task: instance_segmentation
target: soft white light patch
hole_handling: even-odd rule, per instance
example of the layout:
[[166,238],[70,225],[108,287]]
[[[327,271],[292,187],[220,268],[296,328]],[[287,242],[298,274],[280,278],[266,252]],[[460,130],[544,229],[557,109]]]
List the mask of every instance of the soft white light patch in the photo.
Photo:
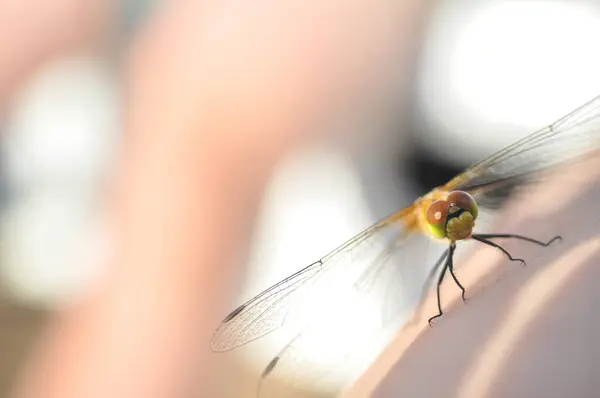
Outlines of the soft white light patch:
[[451,160],[472,162],[509,143],[552,122],[598,94],[600,90],[600,52],[594,50],[600,41],[600,7],[595,3],[559,1],[505,1],[501,2],[453,2],[442,9],[433,20],[430,38],[425,48],[419,92],[421,109],[433,132],[426,129],[422,138],[428,147],[443,157]]
[[11,193],[0,224],[2,236],[1,264],[2,280],[19,299],[51,306],[79,291],[97,270],[96,265],[83,260],[83,248],[89,248],[98,203],[99,185],[110,164],[117,139],[117,97],[113,91],[115,86],[98,59],[82,57],[63,59],[49,65],[32,79],[15,104],[15,111],[10,114],[2,149],[3,167]]
[[100,272],[98,259],[107,254],[103,252],[94,252],[96,257],[89,256],[88,250],[103,244],[102,237],[90,228],[90,209],[88,201],[67,192],[41,190],[10,207],[7,215],[2,224],[2,240],[1,244],[4,267],[2,271],[2,282],[14,296],[22,300],[44,306],[52,306],[78,294],[89,280]]
[[74,57],[62,59],[48,65],[33,78],[22,92],[15,104],[13,113],[9,115],[3,155],[6,174],[10,182],[20,186],[34,184],[45,184],[54,179],[65,181],[84,181],[103,173],[112,156],[118,126],[115,112],[117,108],[115,86],[104,69],[100,59],[89,57]]

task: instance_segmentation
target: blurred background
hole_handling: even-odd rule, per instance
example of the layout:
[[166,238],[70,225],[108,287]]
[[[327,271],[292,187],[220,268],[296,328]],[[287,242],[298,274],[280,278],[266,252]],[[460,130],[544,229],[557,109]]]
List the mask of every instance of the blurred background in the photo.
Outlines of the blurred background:
[[[382,96],[341,128],[366,136],[361,145],[348,145],[341,134],[320,146],[311,148],[285,160],[271,181],[257,226],[246,283],[240,287],[239,302],[319,258],[377,220],[405,206],[432,187],[448,180],[463,168],[507,144],[550,123],[600,93],[600,52],[594,50],[600,41],[600,1],[444,0],[430,2],[407,60],[388,67]],[[140,0],[117,0],[78,6],[78,17],[72,17],[74,40],[35,70],[0,108],[0,396],[4,396],[32,340],[49,311],[76,296],[102,270],[84,258],[102,250],[102,233],[95,229],[104,181],[110,171],[122,139],[120,73],[117,64],[133,33],[156,2]],[[214,356],[218,377],[214,377],[214,397],[252,396],[257,376],[290,336],[274,335],[238,352]],[[358,358],[358,367],[345,366],[328,385],[305,387],[300,396],[326,396],[366,365],[373,358]],[[320,347],[316,345],[302,353],[318,368]],[[241,381],[232,386],[232,376]],[[397,66],[408,61],[409,68]],[[74,247],[82,255],[73,256]]]

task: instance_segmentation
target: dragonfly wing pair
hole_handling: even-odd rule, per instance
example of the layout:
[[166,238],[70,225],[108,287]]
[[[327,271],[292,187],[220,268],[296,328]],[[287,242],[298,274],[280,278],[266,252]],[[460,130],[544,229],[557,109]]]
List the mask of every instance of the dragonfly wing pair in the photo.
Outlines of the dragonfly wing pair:
[[[452,190],[468,191],[478,202],[481,214],[491,215],[511,193],[520,188],[542,180],[545,173],[562,166],[598,149],[600,137],[600,96],[550,125],[501,150],[484,160],[472,166],[446,184],[415,202],[413,206],[403,209],[372,226],[319,260],[269,288],[239,307],[226,317],[214,334],[211,344],[213,351],[224,351],[233,349],[268,334],[283,325],[295,321],[298,334],[267,367],[263,377],[268,377],[285,362],[298,364],[298,347],[307,343],[304,334],[319,334],[343,316],[352,316],[354,299],[343,301],[346,293],[351,297],[363,296],[367,302],[374,299],[382,301],[372,306],[378,315],[370,320],[382,327],[406,316],[395,301],[402,301],[406,309],[418,304],[423,286],[431,279],[427,277],[436,260],[435,256],[425,256],[431,239],[423,233],[420,219],[428,203]],[[367,321],[355,317],[354,321],[358,323]]]

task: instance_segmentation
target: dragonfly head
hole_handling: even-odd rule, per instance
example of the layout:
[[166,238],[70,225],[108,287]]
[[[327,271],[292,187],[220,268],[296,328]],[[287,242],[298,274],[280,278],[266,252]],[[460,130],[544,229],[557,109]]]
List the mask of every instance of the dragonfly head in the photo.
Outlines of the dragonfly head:
[[478,215],[478,207],[476,201],[469,193],[462,191],[453,191],[448,194],[446,200],[439,200],[435,201],[428,207],[426,215],[427,226],[430,233],[437,238],[447,238],[451,240],[461,240],[469,237],[475,224],[475,221]]

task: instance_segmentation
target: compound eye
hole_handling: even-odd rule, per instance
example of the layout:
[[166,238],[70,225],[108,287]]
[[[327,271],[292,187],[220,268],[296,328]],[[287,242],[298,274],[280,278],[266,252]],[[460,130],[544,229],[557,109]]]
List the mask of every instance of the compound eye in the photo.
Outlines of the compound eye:
[[432,203],[428,208],[426,214],[426,218],[427,224],[429,231],[434,237],[439,238],[446,238],[446,223],[448,216],[450,207],[450,203],[446,201],[442,200],[437,200]]
[[447,202],[452,205],[469,212],[473,217],[474,220],[478,217],[478,206],[475,200],[469,193],[462,191],[454,191],[449,194],[447,198]]

